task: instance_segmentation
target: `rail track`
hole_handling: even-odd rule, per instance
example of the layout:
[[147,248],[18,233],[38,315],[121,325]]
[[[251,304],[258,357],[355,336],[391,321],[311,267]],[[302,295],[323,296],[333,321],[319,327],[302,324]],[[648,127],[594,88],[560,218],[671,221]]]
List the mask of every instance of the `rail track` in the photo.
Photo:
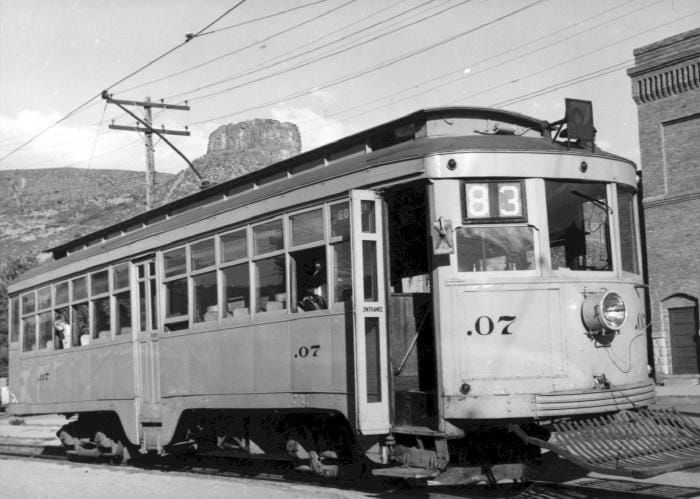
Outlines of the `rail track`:
[[379,494],[384,497],[445,497],[444,493],[450,497],[527,499],[543,497],[560,499],[612,497],[671,497],[684,498],[699,497],[700,489],[591,477],[586,477],[575,483],[559,483],[545,479],[524,483],[514,483],[490,485],[452,486],[429,487],[426,491],[408,490],[417,484],[378,477],[358,477],[329,479],[295,469],[290,461],[278,460],[230,458],[211,456],[177,456],[161,458],[137,456],[126,464],[114,464],[110,459],[69,456],[60,445],[43,445],[33,442],[5,439],[0,439],[0,456],[50,460],[61,463],[78,463],[89,466],[118,466],[122,469],[130,469],[142,471],[166,471],[198,476],[205,476],[228,479],[254,479],[263,481],[297,483],[322,487],[330,487],[359,491],[370,494]]
[[[0,439],[0,456],[50,460],[65,463],[78,463],[90,466],[118,466],[122,468],[146,471],[160,471],[177,472],[192,475],[234,479],[238,478],[257,479],[267,481],[300,483],[322,487],[331,487],[356,490],[369,493],[400,497],[404,495],[400,491],[416,487],[418,483],[380,477],[342,477],[330,479],[295,469],[289,461],[277,460],[230,458],[201,456],[146,457],[138,456],[130,460],[128,464],[114,464],[107,458],[93,458],[68,455],[60,445],[38,445],[34,443],[24,443]],[[480,491],[486,494],[481,496],[477,486],[468,487],[478,495],[467,497],[518,497],[519,493],[533,486],[530,482],[516,484],[499,484]],[[444,490],[446,486],[440,486],[439,489]],[[530,494],[523,497],[535,497]]]

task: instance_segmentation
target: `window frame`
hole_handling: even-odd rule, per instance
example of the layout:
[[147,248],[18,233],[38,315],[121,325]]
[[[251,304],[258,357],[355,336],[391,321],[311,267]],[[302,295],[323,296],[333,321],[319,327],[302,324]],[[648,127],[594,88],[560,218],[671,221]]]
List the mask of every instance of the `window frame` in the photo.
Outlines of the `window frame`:
[[[285,247],[287,253],[288,295],[288,303],[289,313],[294,314],[300,313],[304,314],[327,310],[331,307],[329,278],[330,230],[330,224],[329,203],[322,204],[286,213],[288,237],[288,243]],[[325,275],[324,283],[325,291],[322,297],[326,303],[326,307],[316,310],[303,310],[298,306],[297,285],[299,278],[299,272],[297,268],[297,263],[293,255],[305,251],[312,250],[317,248],[323,248],[323,255],[325,263],[323,271]],[[292,245],[293,235],[293,229],[292,218],[296,216],[311,213],[320,210],[321,237],[314,241],[301,243],[296,245]]]
[[[187,243],[188,251],[188,290],[189,296],[188,300],[191,304],[191,308],[188,309],[190,320],[190,327],[207,323],[218,322],[221,318],[222,311],[220,306],[221,300],[220,286],[218,273],[219,255],[220,252],[218,235],[210,235]],[[208,319],[204,318],[208,312],[204,312],[202,320],[197,320],[196,311],[197,305],[196,301],[197,297],[197,292],[196,279],[201,276],[213,273],[215,281],[214,286],[216,294],[215,307],[216,317]],[[194,269],[194,253],[193,248],[195,245],[210,241],[214,251],[214,255],[213,263],[207,266]]]
[[[543,183],[543,194],[546,229],[546,240],[543,249],[547,254],[547,263],[549,270],[554,276],[587,275],[620,275],[620,247],[618,221],[618,212],[616,190],[617,183],[609,180],[596,180],[561,178],[544,178]],[[607,250],[611,269],[574,269],[564,266],[555,268],[552,259],[551,230],[547,192],[547,182],[575,184],[597,184],[605,187],[605,201],[608,208],[606,212],[608,245]]]
[[[20,337],[21,350],[23,353],[38,352],[38,332],[36,314],[36,289],[33,289],[19,294],[20,306],[20,317],[21,339]],[[27,339],[26,322],[31,319],[34,323],[34,333],[33,331],[34,340],[30,348],[25,347],[27,346],[26,337]],[[31,310],[25,310],[25,297],[29,298],[29,296],[33,296],[32,301]]]
[[[97,270],[89,273],[89,304],[90,341],[102,341],[113,339],[113,333],[112,278],[111,265],[109,267]],[[101,302],[106,299],[107,304],[109,329],[97,331],[97,301]],[[95,275],[106,273],[107,290],[101,292],[95,293]],[[105,337],[101,334],[105,332],[109,333]]]
[[[253,314],[254,307],[253,300],[253,266],[251,257],[252,251],[252,231],[250,223],[223,232],[217,235],[217,249],[219,256],[217,268],[217,274],[220,303],[220,320],[225,323],[246,321],[250,320]],[[248,308],[247,313],[242,313],[238,316],[234,315],[233,309],[229,312],[228,305],[228,298],[226,294],[227,282],[223,274],[227,269],[243,265],[245,266],[247,274],[247,300],[248,306],[238,308]],[[245,255],[241,257],[224,261],[223,237],[227,235],[242,232],[245,239]]]
[[[110,282],[111,290],[110,294],[112,315],[111,316],[113,334],[112,339],[123,336],[128,338],[134,330],[134,308],[132,282],[132,275],[133,267],[130,261],[122,261],[124,262],[115,263],[110,266]],[[121,315],[119,312],[119,305],[118,296],[128,292],[129,323],[127,327],[128,331],[123,332],[120,323]],[[126,286],[121,287],[117,287],[117,269],[121,267],[126,268],[127,281]]]
[[[279,315],[288,313],[290,301],[289,298],[289,268],[288,245],[288,225],[286,222],[286,214],[281,214],[274,217],[256,222],[250,224],[250,246],[251,252],[250,257],[252,276],[251,275],[252,286],[251,291],[252,295],[251,306],[253,315],[256,316],[267,314],[272,314]],[[281,309],[269,310],[261,310],[258,302],[262,301],[258,291],[258,262],[281,256],[282,256],[284,261],[284,302]],[[280,249],[276,249],[266,252],[256,253],[255,236],[255,228],[278,220],[280,221],[282,232],[282,244]],[[280,294],[283,294],[278,292],[275,297]]]

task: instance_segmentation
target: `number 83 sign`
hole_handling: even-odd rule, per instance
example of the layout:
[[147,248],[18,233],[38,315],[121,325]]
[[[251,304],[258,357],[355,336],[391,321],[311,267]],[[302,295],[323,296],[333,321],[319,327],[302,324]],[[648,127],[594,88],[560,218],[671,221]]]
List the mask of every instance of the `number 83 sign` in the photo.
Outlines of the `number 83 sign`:
[[504,219],[510,220],[519,219],[524,221],[523,198],[523,189],[520,181],[511,182],[465,182],[464,187],[465,214],[466,221],[478,221],[482,222],[486,219],[497,221]]

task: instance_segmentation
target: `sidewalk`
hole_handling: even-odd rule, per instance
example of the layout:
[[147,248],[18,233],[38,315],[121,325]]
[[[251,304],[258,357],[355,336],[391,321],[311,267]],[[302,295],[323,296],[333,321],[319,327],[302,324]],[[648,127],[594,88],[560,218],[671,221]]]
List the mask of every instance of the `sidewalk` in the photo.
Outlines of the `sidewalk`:
[[700,384],[683,384],[674,382],[656,386],[656,403],[651,407],[658,407],[662,408],[673,407],[679,412],[691,418],[700,427]]

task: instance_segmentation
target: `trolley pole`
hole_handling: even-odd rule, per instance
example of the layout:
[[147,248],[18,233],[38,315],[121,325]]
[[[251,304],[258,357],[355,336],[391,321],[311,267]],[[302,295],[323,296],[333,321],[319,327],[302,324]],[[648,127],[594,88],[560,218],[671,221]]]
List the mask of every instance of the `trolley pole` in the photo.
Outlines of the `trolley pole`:
[[[146,163],[146,207],[149,211],[154,205],[155,167],[153,140],[153,133],[157,135],[183,158],[199,179],[203,186],[208,185],[189,160],[169,141],[163,136],[167,134],[186,136],[191,135],[187,129],[183,131],[164,129],[154,129],[152,125],[152,108],[158,108],[190,111],[190,107],[186,105],[167,104],[163,102],[152,102],[150,97],[146,97],[144,101],[137,101],[113,99],[106,90],[102,92],[102,97],[109,103],[116,105],[128,114],[137,120],[137,126],[130,126],[118,125],[113,123],[109,125],[110,129],[141,132],[145,133]],[[135,106],[144,108],[145,119],[141,119],[124,106]]]

